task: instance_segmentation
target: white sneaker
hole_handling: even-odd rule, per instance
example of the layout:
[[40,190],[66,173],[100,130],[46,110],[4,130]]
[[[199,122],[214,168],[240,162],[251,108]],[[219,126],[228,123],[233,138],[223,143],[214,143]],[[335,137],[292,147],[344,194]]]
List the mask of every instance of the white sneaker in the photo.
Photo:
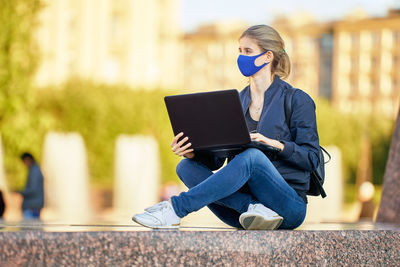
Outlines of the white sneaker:
[[146,227],[153,228],[179,228],[180,222],[180,217],[177,216],[171,204],[167,201],[164,201],[157,204],[146,209],[144,213],[134,215],[132,218],[133,221]]
[[276,229],[282,224],[283,218],[277,214],[277,213],[261,204],[250,204],[248,208],[247,212],[242,213],[239,218],[239,221],[243,228],[247,230],[272,230]]

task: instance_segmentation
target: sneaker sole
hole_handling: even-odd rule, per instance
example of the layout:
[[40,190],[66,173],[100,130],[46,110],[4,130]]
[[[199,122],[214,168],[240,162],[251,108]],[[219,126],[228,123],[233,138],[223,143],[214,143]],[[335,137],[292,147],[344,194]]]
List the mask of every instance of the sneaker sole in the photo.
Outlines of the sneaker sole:
[[265,218],[261,216],[257,215],[247,215],[249,216],[244,216],[240,218],[240,222],[244,229],[249,230],[274,230],[278,228],[282,224],[283,220],[283,218],[279,216],[270,220],[265,220]]
[[132,221],[136,222],[138,224],[142,225],[142,226],[154,229],[178,229],[180,226],[180,224],[167,226],[155,226],[143,223],[144,222],[141,222],[134,217],[132,217]]

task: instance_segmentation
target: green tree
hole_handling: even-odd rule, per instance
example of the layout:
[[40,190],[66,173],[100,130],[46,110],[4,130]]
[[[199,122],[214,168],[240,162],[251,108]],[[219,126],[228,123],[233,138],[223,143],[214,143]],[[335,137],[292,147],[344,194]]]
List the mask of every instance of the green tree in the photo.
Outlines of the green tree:
[[34,42],[33,31],[37,23],[37,15],[41,7],[41,0],[0,0],[0,127],[5,153],[5,160],[6,172],[8,176],[15,177],[20,170],[19,166],[16,164],[19,154],[23,149],[30,148],[31,143],[37,141],[34,136],[27,136],[25,130],[34,123],[31,114],[35,101],[32,89],[32,79],[35,72],[38,60],[37,54],[37,47]]
[[52,87],[40,89],[36,113],[41,115],[41,122],[47,121],[47,125],[51,125],[51,130],[63,132],[79,132],[84,139],[87,151],[91,182],[97,186],[108,187],[112,186],[114,175],[114,157],[115,141],[120,134],[139,135],[151,135],[158,141],[161,164],[161,176],[162,182],[177,179],[175,171],[179,158],[171,152],[170,143],[173,137],[173,133],[164,102],[164,96],[176,92],[160,90],[146,90],[138,88],[132,89],[126,86],[116,85],[110,86],[75,80],[68,82],[58,88]]

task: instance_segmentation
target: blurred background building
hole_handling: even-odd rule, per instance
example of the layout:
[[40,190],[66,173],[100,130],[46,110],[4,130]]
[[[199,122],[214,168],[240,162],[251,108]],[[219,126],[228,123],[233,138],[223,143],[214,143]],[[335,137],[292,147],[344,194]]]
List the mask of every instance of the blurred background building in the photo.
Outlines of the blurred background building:
[[[238,36],[250,25],[233,21],[224,21],[201,26],[193,32],[183,33],[179,22],[180,0],[150,0],[146,1],[134,0],[47,0],[40,16],[37,38],[41,52],[41,61],[36,77],[37,84],[41,86],[61,83],[73,78],[83,78],[89,80],[114,84],[126,84],[134,88],[169,88],[193,91],[219,90],[233,88],[242,89],[247,81],[239,72],[236,65]],[[390,10],[385,18],[369,18],[360,11],[339,21],[320,23],[307,13],[301,13],[288,17],[279,16],[271,23],[281,34],[285,41],[287,51],[292,62],[292,72],[288,81],[307,92],[314,98],[321,97],[329,98],[341,111],[380,112],[391,117],[396,116],[400,94],[400,10]]]
[[39,86],[43,86],[62,83],[72,78],[81,78],[93,81],[115,84],[125,84],[132,87],[151,88],[173,88],[180,87],[182,74],[181,33],[179,22],[180,0],[46,0],[39,16],[39,26],[36,37],[40,48],[41,54],[40,66],[37,73],[36,81]]
[[396,117],[399,107],[400,83],[400,10],[390,10],[386,17],[380,18],[371,18],[349,19],[335,23],[333,27],[334,35],[333,89],[332,100],[335,106],[344,111],[373,112],[378,112],[392,117]]
[[236,59],[238,55],[238,39],[243,31],[248,26],[245,23],[230,21],[200,26],[196,31],[192,32],[186,33],[183,40],[184,46],[184,62],[185,66],[184,77],[184,89],[188,91],[205,91],[229,89],[235,88],[241,89],[245,87],[248,79],[242,76],[236,65]]

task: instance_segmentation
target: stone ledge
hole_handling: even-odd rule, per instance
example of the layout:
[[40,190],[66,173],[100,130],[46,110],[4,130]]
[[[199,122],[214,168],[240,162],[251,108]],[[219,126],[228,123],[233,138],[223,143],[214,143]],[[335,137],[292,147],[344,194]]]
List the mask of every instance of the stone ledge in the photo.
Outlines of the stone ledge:
[[84,266],[222,266],[312,265],[325,266],[348,265],[373,265],[396,266],[400,261],[400,228],[389,230],[336,230],[318,231],[314,230],[298,231],[194,231],[164,230],[144,231],[138,227],[133,231],[95,231],[49,232],[37,230],[13,231],[0,231],[0,266],[26,265],[41,266],[79,265]]

